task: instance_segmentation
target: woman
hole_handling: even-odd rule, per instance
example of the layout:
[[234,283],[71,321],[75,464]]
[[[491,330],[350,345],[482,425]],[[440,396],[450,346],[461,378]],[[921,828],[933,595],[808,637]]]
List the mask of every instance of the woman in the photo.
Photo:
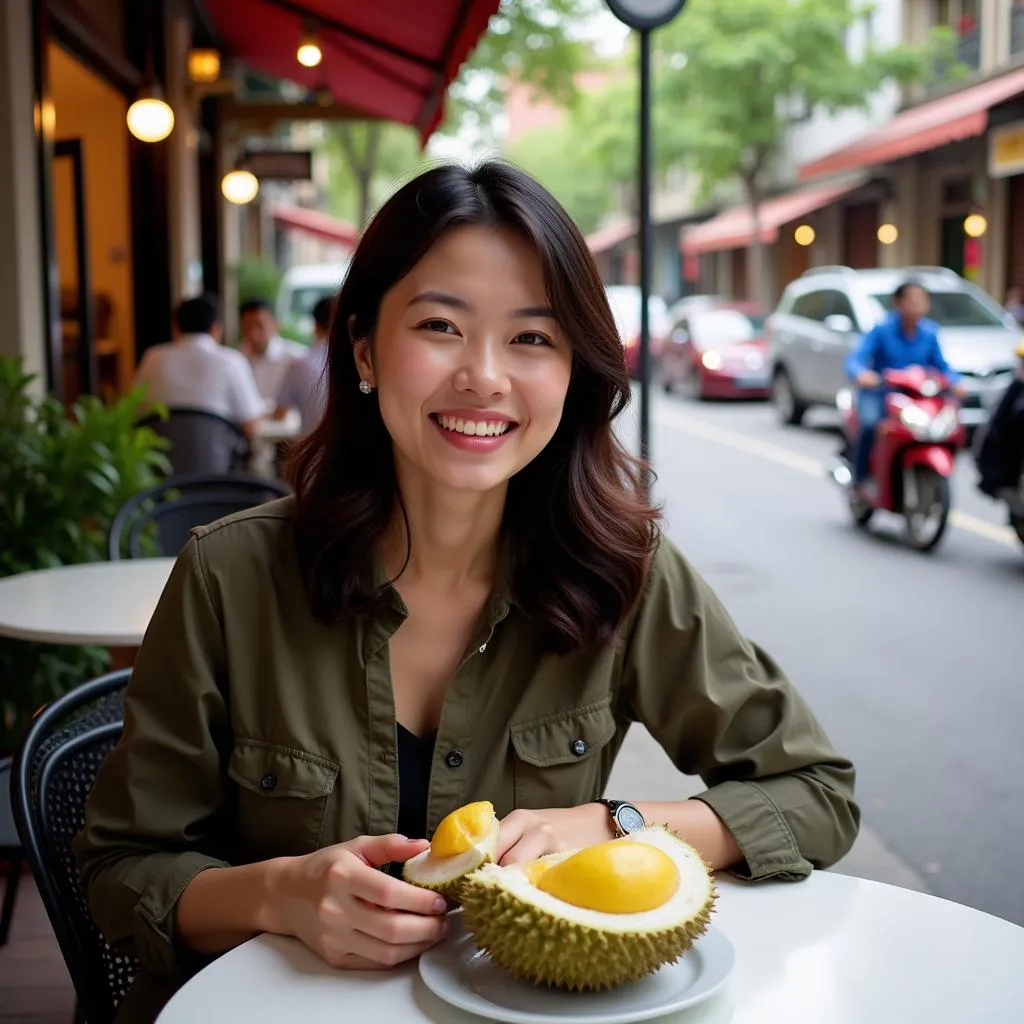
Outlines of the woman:
[[338,967],[386,967],[416,957],[444,935],[443,905],[380,868],[412,857],[445,814],[470,800],[490,799],[502,817],[499,857],[505,864],[612,838],[614,822],[599,798],[630,722],[644,722],[684,773],[699,773],[709,788],[698,799],[637,806],[648,819],[669,824],[715,866],[752,878],[798,878],[841,857],[857,833],[852,764],[836,754],[804,703],[770,658],[742,638],[715,597],[656,526],[636,465],[616,441],[611,424],[630,396],[623,352],[598,273],[579,231],[553,198],[523,172],[489,162],[471,172],[454,166],[431,169],[394,195],[365,232],[337,301],[329,342],[327,413],[293,459],[296,495],[198,530],[181,554],[149,629],[126,697],[125,736],[100,773],[76,849],[94,915],[108,938],[150,967],[172,973],[263,930],[293,935]]

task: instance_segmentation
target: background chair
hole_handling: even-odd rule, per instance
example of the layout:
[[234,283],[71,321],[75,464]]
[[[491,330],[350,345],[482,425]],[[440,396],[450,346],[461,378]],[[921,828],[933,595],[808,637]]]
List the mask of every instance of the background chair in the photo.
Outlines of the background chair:
[[[144,557],[150,555],[176,556],[187,542],[191,528],[209,523],[224,516],[290,494],[290,487],[277,479],[240,476],[197,475],[171,477],[156,486],[134,494],[118,511],[111,525],[108,544],[109,560]],[[143,546],[147,532],[155,533],[156,551],[146,552]]]
[[42,900],[79,999],[78,1018],[93,1024],[110,1024],[138,969],[133,959],[110,948],[91,918],[71,849],[71,842],[83,826],[85,803],[100,764],[122,733],[123,693],[131,672],[126,668],[81,685],[47,706],[33,721],[23,739],[14,760],[11,790],[15,822]]
[[173,407],[168,409],[166,418],[154,413],[140,420],[138,425],[148,427],[171,443],[167,454],[174,475],[206,473],[211,474],[225,474],[244,471],[251,455],[250,444],[238,424],[218,414],[197,408]]
[[11,758],[0,759],[0,860],[7,860],[3,901],[0,907],[0,947],[4,946],[8,940],[24,859],[22,847],[15,825],[9,792],[11,776]]

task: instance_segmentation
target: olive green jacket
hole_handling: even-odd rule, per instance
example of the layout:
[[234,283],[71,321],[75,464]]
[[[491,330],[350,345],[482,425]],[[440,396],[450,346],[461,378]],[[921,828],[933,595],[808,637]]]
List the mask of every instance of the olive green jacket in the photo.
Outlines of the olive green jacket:
[[[303,589],[293,539],[294,502],[289,497],[198,529],[180,555],[153,617],[126,694],[124,738],[102,765],[75,849],[92,912],[109,941],[158,971],[181,966],[173,930],[175,902],[193,877],[205,868],[305,853],[362,835],[396,830],[398,778],[394,708],[387,643],[404,619],[405,607],[393,588],[390,611],[381,618],[325,626],[313,618]],[[666,538],[661,537],[645,593],[613,646],[560,657],[540,650],[534,625],[500,582],[482,616],[477,634],[446,691],[430,779],[427,830],[453,809],[470,801],[490,799],[500,817],[515,809],[579,805],[599,798],[631,721],[645,724],[683,774],[699,774],[708,788],[701,796],[731,829],[745,857],[738,873],[753,879],[798,878],[841,857],[854,840],[860,815],[852,799],[854,767],[836,753],[800,696],[767,655],[742,638],[716,597]]]

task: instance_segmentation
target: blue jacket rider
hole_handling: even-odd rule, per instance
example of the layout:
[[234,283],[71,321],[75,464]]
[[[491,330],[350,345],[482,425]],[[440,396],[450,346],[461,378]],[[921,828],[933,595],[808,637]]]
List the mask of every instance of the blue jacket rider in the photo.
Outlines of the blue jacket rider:
[[857,398],[860,432],[855,449],[853,472],[855,485],[861,486],[869,476],[871,450],[877,428],[885,413],[882,374],[887,370],[900,370],[914,365],[940,371],[961,394],[960,377],[947,363],[938,340],[938,325],[926,318],[930,308],[930,297],[924,286],[911,280],[900,284],[894,294],[895,309],[889,316],[866,333],[858,346],[848,354],[845,366],[848,376],[855,381],[860,390]]

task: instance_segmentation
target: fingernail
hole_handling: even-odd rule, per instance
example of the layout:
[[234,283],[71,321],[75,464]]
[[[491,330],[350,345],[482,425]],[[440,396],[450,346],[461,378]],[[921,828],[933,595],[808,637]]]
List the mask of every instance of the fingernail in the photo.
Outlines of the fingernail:
[[444,898],[438,897],[434,902],[434,910],[438,913],[442,913],[446,911],[447,907],[447,902]]

